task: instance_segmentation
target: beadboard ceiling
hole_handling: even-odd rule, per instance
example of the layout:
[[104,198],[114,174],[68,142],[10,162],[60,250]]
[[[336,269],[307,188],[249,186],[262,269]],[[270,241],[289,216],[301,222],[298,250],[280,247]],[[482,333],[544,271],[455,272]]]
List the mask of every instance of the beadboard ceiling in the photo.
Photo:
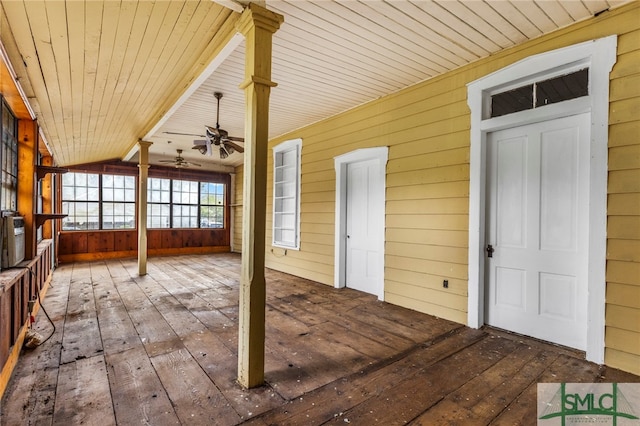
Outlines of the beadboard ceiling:
[[[36,115],[57,165],[64,166],[116,159],[136,160],[134,147],[139,138],[153,142],[150,151],[151,164],[174,157],[180,148],[186,160],[200,164],[203,170],[228,170],[243,162],[242,154],[234,153],[225,160],[192,150],[194,136],[181,136],[170,133],[204,134],[204,125],[216,125],[216,102],[213,92],[223,92],[219,124],[233,136],[244,136],[244,94],[238,87],[243,77],[244,43],[239,35],[227,46],[220,42],[232,28],[241,6],[232,0],[112,1],[63,1],[1,0],[0,38],[22,89]],[[274,37],[272,78],[279,85],[271,91],[270,137],[281,135],[526,41],[628,2],[630,0],[520,0],[516,1],[394,0],[266,0],[266,8],[284,15],[284,23]]]

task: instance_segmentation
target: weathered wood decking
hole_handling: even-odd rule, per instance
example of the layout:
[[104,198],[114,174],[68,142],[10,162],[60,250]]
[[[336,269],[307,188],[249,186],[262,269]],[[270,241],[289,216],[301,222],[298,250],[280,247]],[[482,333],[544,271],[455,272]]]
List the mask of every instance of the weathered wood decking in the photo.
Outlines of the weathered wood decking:
[[[537,382],[638,382],[637,376],[585,362],[580,353],[493,330],[477,330],[377,301],[375,297],[347,289],[337,289],[268,270],[267,311],[266,386],[246,391],[236,384],[239,255],[216,255],[151,258],[147,277],[138,277],[136,260],[113,260],[64,265],[57,269],[44,306],[56,325],[54,336],[43,345],[24,353],[2,401],[0,423],[4,425],[57,424],[118,425],[232,425],[242,423],[254,425],[382,424],[446,425],[535,424]],[[41,310],[35,328],[46,336],[52,330]]]

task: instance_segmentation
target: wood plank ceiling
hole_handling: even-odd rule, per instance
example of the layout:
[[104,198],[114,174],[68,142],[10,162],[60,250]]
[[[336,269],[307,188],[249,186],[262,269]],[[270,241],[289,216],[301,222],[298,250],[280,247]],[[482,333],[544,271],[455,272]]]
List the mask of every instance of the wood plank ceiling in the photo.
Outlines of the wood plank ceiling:
[[[32,105],[56,161],[61,166],[128,157],[139,137],[154,142],[150,150],[152,162],[176,156],[176,149],[183,149],[185,158],[203,164],[203,169],[232,170],[231,166],[242,164],[242,155],[237,153],[222,161],[215,153],[210,158],[191,149],[193,137],[167,133],[203,134],[205,124],[215,126],[216,112],[214,91],[223,92],[219,124],[233,136],[244,136],[244,94],[238,89],[243,73],[244,44],[240,40],[218,65],[208,66],[224,46],[219,42],[232,27],[238,14],[210,0],[162,1],[55,1],[1,0],[0,38],[22,87]],[[274,37],[273,78],[278,84],[271,94],[270,137],[280,135],[401,89],[630,1],[626,0],[530,0],[512,1],[340,0],[332,1],[266,0],[267,8],[285,16],[285,22]],[[203,82],[197,88],[191,85],[195,80]]]

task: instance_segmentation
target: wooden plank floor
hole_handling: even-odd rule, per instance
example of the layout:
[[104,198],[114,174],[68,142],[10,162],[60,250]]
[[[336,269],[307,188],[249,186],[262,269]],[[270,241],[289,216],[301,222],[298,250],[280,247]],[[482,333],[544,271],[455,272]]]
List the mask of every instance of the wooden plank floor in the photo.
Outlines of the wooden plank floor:
[[[58,425],[232,425],[244,423],[249,425],[394,424],[435,425],[534,424],[537,382],[640,382],[640,377],[583,361],[581,353],[494,330],[477,330],[377,301],[375,297],[347,289],[340,290],[273,271],[267,271],[267,304],[266,385],[256,390],[242,390],[236,382],[239,255],[222,254],[218,255],[151,258],[146,277],[137,277],[137,262],[131,259],[64,265],[57,269],[44,305],[55,325],[55,333],[44,345],[23,354],[1,404],[1,425],[53,424]],[[46,337],[52,329],[41,310],[35,328]]]

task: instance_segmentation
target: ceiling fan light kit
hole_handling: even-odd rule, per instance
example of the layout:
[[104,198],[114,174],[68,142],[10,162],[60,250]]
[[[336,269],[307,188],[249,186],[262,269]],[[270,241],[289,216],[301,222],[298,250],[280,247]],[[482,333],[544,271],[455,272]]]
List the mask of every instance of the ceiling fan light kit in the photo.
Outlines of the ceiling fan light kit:
[[222,159],[226,159],[229,155],[229,153],[221,146],[219,150],[220,158]]

